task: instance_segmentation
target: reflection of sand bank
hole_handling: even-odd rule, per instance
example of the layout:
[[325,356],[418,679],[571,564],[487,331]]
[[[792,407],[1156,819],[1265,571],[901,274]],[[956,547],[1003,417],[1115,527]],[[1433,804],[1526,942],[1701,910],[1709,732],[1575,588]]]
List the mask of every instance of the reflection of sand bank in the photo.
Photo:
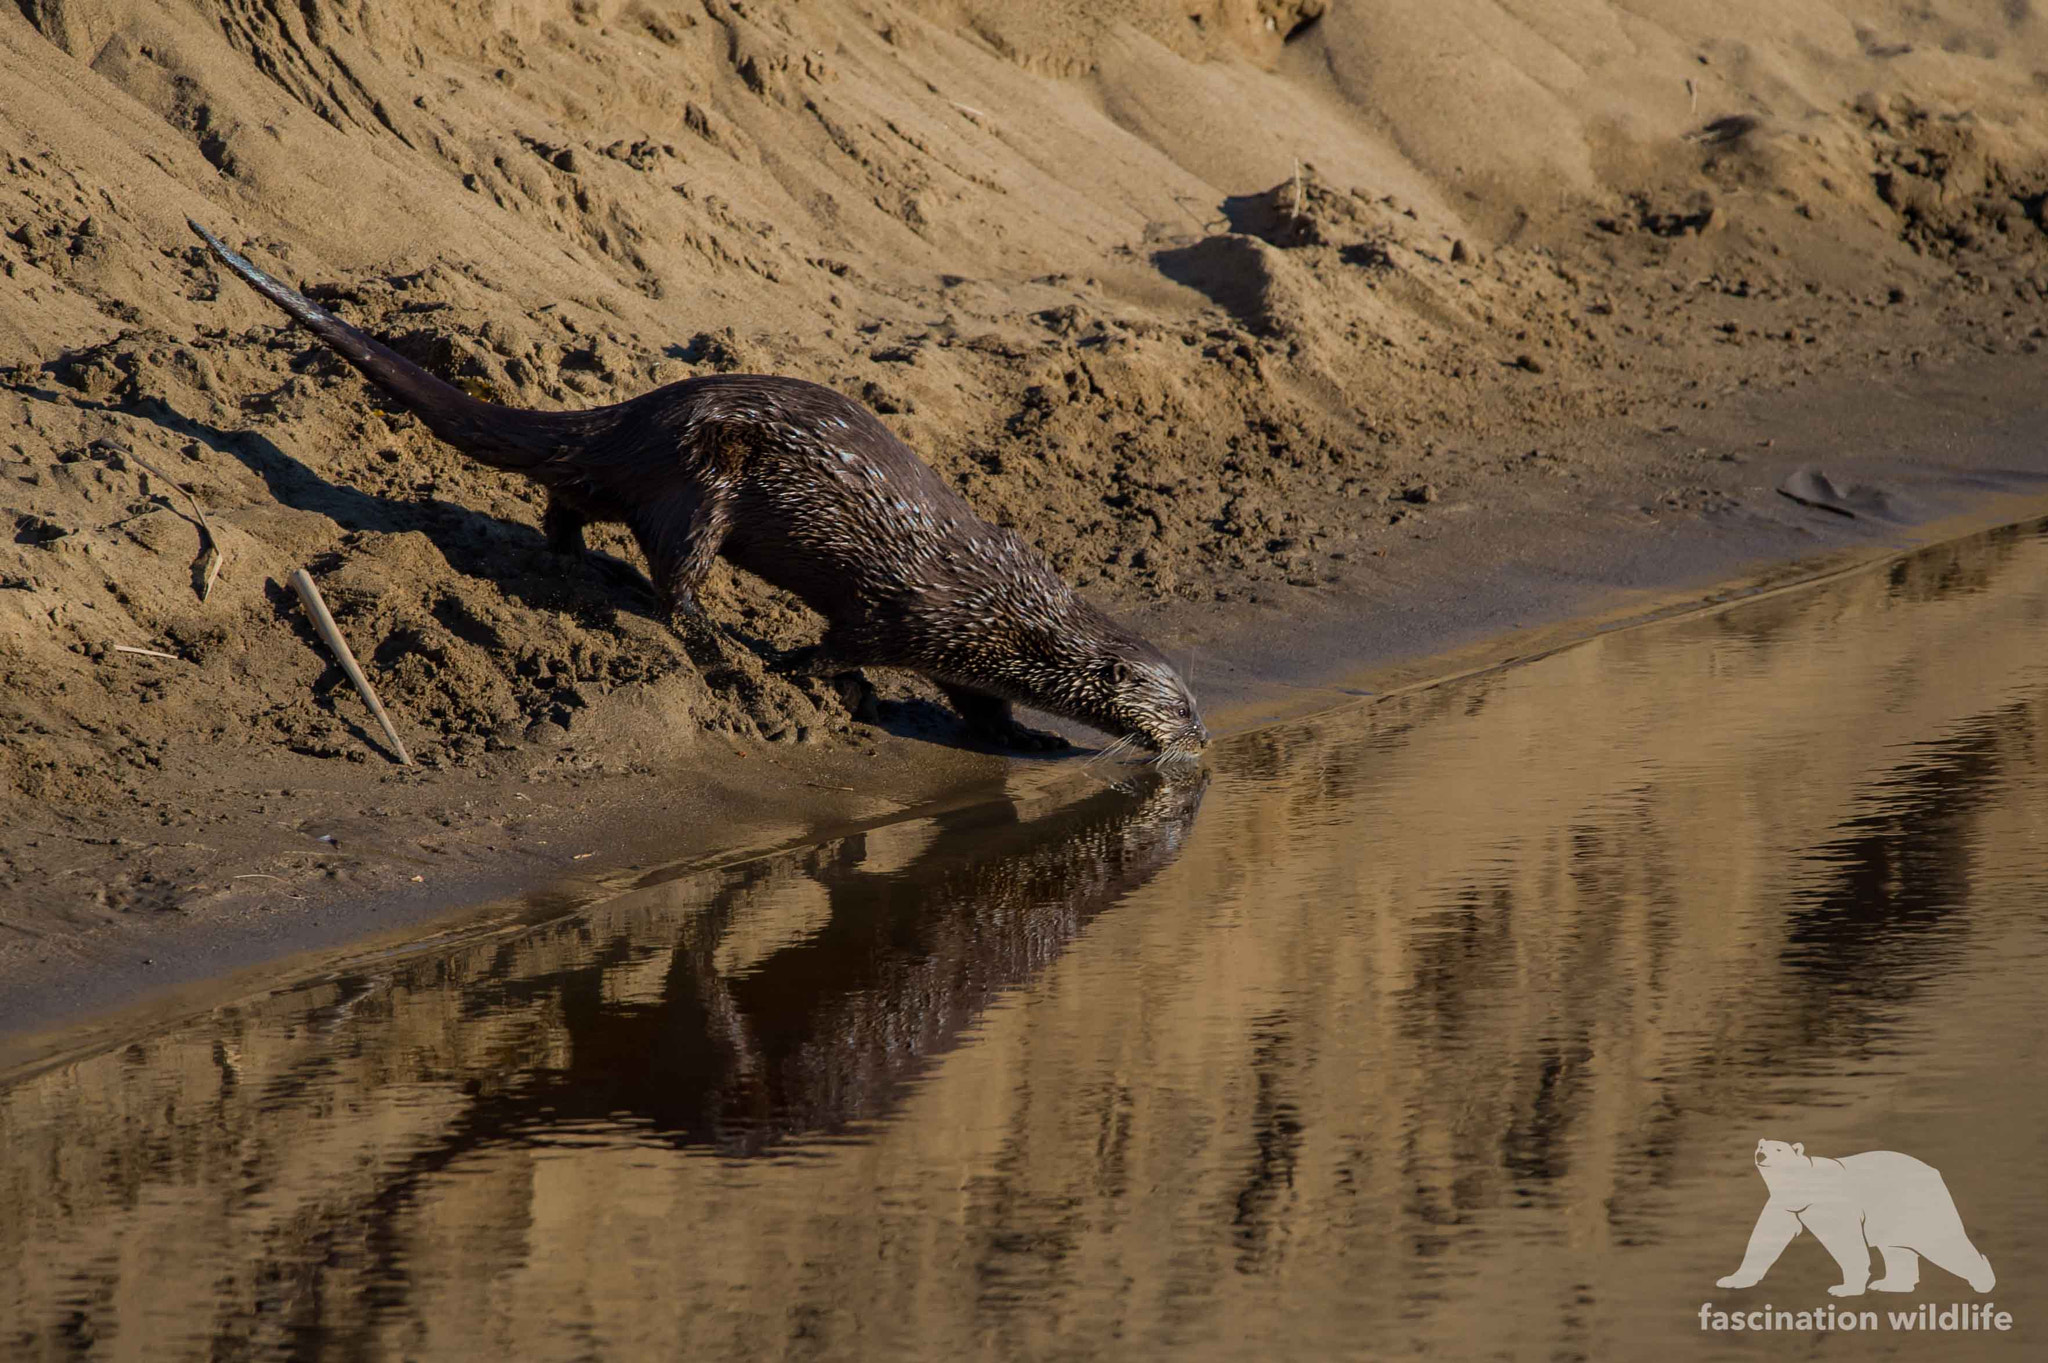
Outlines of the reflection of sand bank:
[[[1696,1338],[1692,1313],[1739,1255],[1758,1201],[1748,1152],[1763,1134],[1829,1153],[1900,1147],[1941,1168],[2015,1312],[2048,1310],[2027,1182],[2041,1120],[2038,912],[2048,831],[2047,540],[2008,535],[1674,627],[1611,636],[1527,667],[1232,744],[1178,860],[1150,855],[1117,913],[1002,927],[1008,905],[1114,902],[1114,821],[907,833],[870,867],[844,844],[637,894],[567,926],[405,967],[385,986],[284,994],[33,1080],[0,1097],[0,1275],[42,1350],[72,1327],[140,1356],[152,1339],[354,1340],[370,1356],[652,1356],[914,1348],[926,1354],[1083,1352],[1116,1333],[1131,1347],[1219,1355],[1589,1353]],[[677,1134],[746,1150],[746,1119],[832,1130],[832,1113],[880,1123],[791,1159],[731,1163],[673,1148]],[[806,1075],[828,1110],[663,1107],[665,1094],[749,1094],[748,1074]],[[1834,1265],[1795,1242],[1772,1277],[1779,1303],[1822,1294]],[[537,1105],[552,1076],[595,1068],[622,1078],[615,1113],[580,1091]],[[890,1058],[932,1034],[966,1040],[922,1079]],[[723,1077],[650,1073],[649,1057],[697,1057]],[[858,913],[831,911],[833,888],[867,874]],[[973,915],[918,916],[946,885]],[[914,949],[848,961],[897,927]]]

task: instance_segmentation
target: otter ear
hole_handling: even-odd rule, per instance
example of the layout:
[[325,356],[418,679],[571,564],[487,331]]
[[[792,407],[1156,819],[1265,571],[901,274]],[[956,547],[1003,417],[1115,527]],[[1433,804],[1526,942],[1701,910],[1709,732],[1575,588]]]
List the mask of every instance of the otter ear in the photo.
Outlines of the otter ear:
[[1121,686],[1130,682],[1134,675],[1133,667],[1126,661],[1119,658],[1108,661],[1102,669],[1104,678],[1113,685]]
[[1803,1143],[1793,1143],[1791,1147],[1792,1153],[1799,1156],[1804,1156],[1804,1148]]

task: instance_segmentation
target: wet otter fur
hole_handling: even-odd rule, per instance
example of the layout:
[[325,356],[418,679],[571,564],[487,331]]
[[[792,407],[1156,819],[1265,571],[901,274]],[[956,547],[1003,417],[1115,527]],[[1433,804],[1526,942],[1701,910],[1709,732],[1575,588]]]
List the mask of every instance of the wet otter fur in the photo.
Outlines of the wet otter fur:
[[822,385],[772,375],[713,375],[672,384],[611,407],[543,413],[474,400],[258,269],[195,221],[189,225],[223,263],[416,415],[440,439],[484,463],[524,474],[549,490],[543,528],[554,551],[578,553],[589,522],[623,522],[642,549],[664,613],[679,631],[709,633],[696,595],[717,556],[800,598],[828,621],[822,640],[782,664],[795,675],[831,676],[867,666],[910,669],[934,680],[975,734],[1000,745],[1040,749],[1064,746],[1064,740],[1023,727],[1010,713],[1013,701],[1088,724],[1169,758],[1193,756],[1207,740],[1194,700],[1174,668],[1151,644],[1087,603],[1016,535],[987,523],[867,409]]

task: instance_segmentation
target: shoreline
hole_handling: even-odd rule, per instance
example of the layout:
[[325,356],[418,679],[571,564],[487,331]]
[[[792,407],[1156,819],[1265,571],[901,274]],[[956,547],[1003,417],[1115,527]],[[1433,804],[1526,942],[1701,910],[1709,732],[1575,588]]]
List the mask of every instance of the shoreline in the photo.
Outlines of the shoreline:
[[[1183,606],[1141,620],[1195,660],[1197,686],[1219,741],[1285,721],[1533,659],[1584,639],[1866,569],[1901,552],[2048,513],[2048,443],[2042,403],[2010,400],[2041,367],[2028,356],[2011,356],[1889,383],[1840,380],[1702,411],[1674,441],[1688,444],[1716,509],[1667,513],[1643,499],[1670,471],[1658,459],[1639,460],[1627,485],[1521,501],[1506,509],[1450,501],[1396,527],[1421,540],[1398,557],[1348,556],[1338,580],[1317,591],[1210,612]],[[763,743],[731,745],[737,756],[604,781],[589,799],[529,822],[524,843],[471,858],[489,870],[422,873],[418,857],[351,838],[325,856],[355,863],[351,876],[256,912],[135,918],[117,928],[39,939],[44,950],[0,950],[0,1074],[16,1075],[177,1017],[381,954],[568,914],[643,882],[752,859],[854,831],[1085,777],[1071,759],[1011,759],[900,737],[882,740],[873,759],[848,750],[800,753]],[[1853,517],[1793,501],[1776,490],[1789,475],[1812,465],[1874,496]],[[503,782],[468,782],[487,794],[532,801]],[[1589,444],[1616,438],[1598,428],[1578,437]],[[595,852],[563,857],[556,842]]]

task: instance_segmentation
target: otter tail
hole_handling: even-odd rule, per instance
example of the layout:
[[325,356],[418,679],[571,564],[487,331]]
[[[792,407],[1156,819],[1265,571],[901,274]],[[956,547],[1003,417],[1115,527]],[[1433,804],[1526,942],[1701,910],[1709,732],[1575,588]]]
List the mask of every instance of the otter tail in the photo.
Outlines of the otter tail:
[[220,260],[256,290],[304,326],[361,373],[413,412],[436,436],[470,456],[499,468],[529,469],[585,445],[603,424],[599,412],[538,412],[483,402],[472,398],[260,270],[195,221],[188,219],[188,224]]

